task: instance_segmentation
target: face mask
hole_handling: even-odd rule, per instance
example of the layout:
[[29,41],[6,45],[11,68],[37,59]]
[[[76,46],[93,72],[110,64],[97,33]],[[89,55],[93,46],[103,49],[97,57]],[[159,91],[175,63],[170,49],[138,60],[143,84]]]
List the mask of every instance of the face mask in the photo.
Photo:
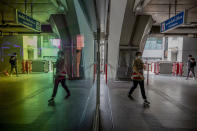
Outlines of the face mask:
[[139,59],[142,59],[142,56],[138,56]]

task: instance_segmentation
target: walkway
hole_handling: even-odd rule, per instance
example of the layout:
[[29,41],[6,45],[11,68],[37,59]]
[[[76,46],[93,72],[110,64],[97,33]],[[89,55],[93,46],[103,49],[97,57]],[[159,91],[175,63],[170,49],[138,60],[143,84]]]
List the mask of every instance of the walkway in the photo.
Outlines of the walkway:
[[58,92],[57,97],[54,104],[48,105],[48,100],[51,96],[53,87],[52,78],[52,74],[32,74],[30,75],[23,75],[19,77],[1,77],[0,84],[0,130],[3,131],[49,131],[47,130],[56,131],[75,131],[82,130],[87,131],[91,129],[91,124],[86,124],[92,122],[94,110],[95,99],[90,100],[89,96],[92,91],[92,83],[88,81],[82,81],[84,80],[68,82],[67,83],[71,91],[71,97],[65,101],[64,97],[66,93],[60,86]]
[[102,131],[107,131],[111,130],[116,131],[192,131],[197,130],[197,81],[189,80],[185,80],[185,78],[166,76],[157,76],[151,75],[150,85],[146,87],[146,92],[151,104],[149,108],[146,108],[142,105],[143,101],[140,93],[139,88],[133,93],[134,100],[128,99],[127,94],[131,85],[131,82],[114,82],[108,84],[110,97],[109,96],[110,101],[109,105],[111,106],[111,115],[107,116],[103,115],[103,119],[108,120],[107,125],[106,122],[102,122]]

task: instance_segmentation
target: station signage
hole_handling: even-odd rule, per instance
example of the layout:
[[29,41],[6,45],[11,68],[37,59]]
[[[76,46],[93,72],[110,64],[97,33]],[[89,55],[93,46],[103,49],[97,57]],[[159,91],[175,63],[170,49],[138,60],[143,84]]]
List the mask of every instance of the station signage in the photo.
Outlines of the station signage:
[[41,23],[38,21],[23,13],[22,12],[16,11],[16,22],[19,24],[21,24],[26,27],[35,31],[40,32],[41,32]]
[[161,23],[160,28],[160,32],[163,33],[167,31],[171,30],[178,27],[183,24],[184,24],[185,14],[185,12],[183,11],[178,14],[165,21]]

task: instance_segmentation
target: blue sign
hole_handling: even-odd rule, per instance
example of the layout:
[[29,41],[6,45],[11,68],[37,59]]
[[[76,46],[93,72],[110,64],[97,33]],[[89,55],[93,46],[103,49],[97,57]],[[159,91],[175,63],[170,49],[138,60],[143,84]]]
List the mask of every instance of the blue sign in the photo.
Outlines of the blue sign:
[[160,30],[161,34],[163,32],[165,32],[169,30],[173,29],[183,24],[184,24],[184,18],[185,12],[183,12],[185,11],[181,12],[178,14],[165,21],[161,23]]
[[30,17],[25,14],[21,13],[22,12],[17,11],[17,18],[16,16],[17,20],[17,23],[21,24],[27,27],[28,28],[32,29],[36,31],[41,32],[41,23],[38,21]]

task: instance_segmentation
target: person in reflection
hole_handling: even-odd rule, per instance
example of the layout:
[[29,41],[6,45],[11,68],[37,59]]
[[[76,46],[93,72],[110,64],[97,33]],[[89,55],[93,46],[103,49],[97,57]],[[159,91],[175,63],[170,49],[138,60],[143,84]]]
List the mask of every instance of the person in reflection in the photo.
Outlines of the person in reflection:
[[10,77],[11,75],[12,77],[13,70],[15,70],[17,78],[18,76],[17,63],[17,53],[13,53],[13,54],[10,58],[9,62],[11,65]]
[[193,75],[195,81],[195,73],[194,69],[196,65],[196,62],[194,57],[193,59],[191,54],[190,56],[189,54],[188,59],[187,65],[188,69],[187,78],[185,79],[188,79],[190,75],[190,71]]
[[67,96],[66,94],[65,99],[69,98],[70,96],[70,92],[66,84],[67,68],[65,62],[64,55],[63,51],[59,51],[58,54],[58,58],[56,62],[56,72],[55,76],[54,85],[53,93],[51,99],[48,100],[48,102],[50,102],[54,101],[54,99],[57,93],[59,83],[61,83],[62,87],[64,88],[67,93]]
[[150,104],[149,100],[148,102],[147,99],[145,92],[144,85],[144,80],[143,71],[145,67],[143,62],[142,59],[142,54],[141,52],[137,52],[136,55],[136,57],[133,63],[133,71],[131,79],[133,80],[133,85],[130,90],[128,96],[130,98],[132,98],[132,96],[131,96],[135,89],[137,88],[138,84],[140,85],[141,93],[144,100],[144,104]]

